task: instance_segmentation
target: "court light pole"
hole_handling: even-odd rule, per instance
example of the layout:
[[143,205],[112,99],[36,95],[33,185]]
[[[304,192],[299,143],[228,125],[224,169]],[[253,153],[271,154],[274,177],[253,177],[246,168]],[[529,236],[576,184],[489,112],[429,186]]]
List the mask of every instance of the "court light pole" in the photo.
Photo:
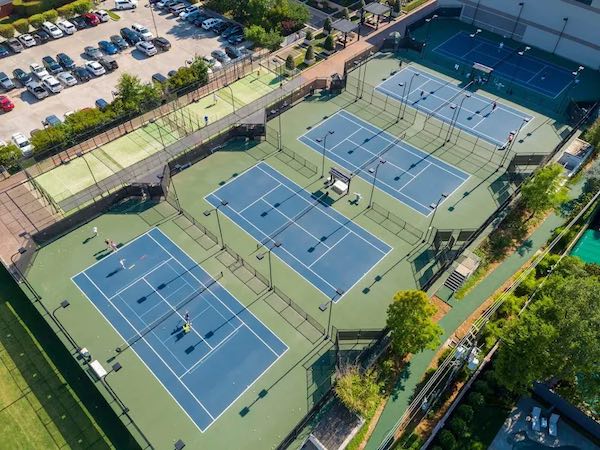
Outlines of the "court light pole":
[[404,108],[402,114],[403,118],[405,113],[405,112],[407,104],[408,104],[408,96],[410,96],[412,85],[414,78],[419,76],[421,74],[417,72],[415,72],[411,77],[410,81],[409,81],[407,97],[405,100]]
[[517,52],[517,54],[519,57],[512,74],[511,80],[510,92],[507,93],[512,94],[512,90],[516,82],[516,77],[519,70],[522,61],[522,57],[526,54],[525,53],[532,49],[528,46],[525,46],[522,50]]
[[572,72],[573,78],[570,82],[565,91],[565,94],[564,99],[559,102],[559,112],[561,111],[563,107],[565,107],[564,103],[568,103],[569,94],[574,88],[577,83],[579,83],[579,77],[580,73],[584,70],[584,66],[579,66],[577,70]]
[[403,120],[405,115],[400,113],[403,111],[403,105],[406,101],[405,95],[406,87],[406,83],[404,82],[400,82],[402,83],[398,83],[398,86],[402,88],[402,96],[400,100],[400,103],[398,113],[396,120],[396,124],[397,123],[402,119]]
[[322,144],[322,165],[321,178],[324,178],[325,159],[327,138],[329,135],[333,135],[335,133],[333,130],[329,130],[322,138],[318,138],[314,140],[317,142]]
[[324,341],[330,338],[330,330],[332,319],[333,306],[336,298],[341,297],[344,293],[344,291],[336,287],[336,292],[327,302],[323,303],[319,306],[319,310],[323,312],[329,308],[328,319],[326,331],[324,337]]
[[423,47],[422,46],[421,53],[421,57],[423,57],[425,53],[426,49],[427,44],[428,45],[430,33],[431,23],[433,20],[438,18],[438,14],[434,14],[432,17],[428,18],[425,19],[426,25],[427,25],[426,34]]
[[235,102],[232,87],[231,89],[231,84],[226,83],[223,87],[229,88],[231,96],[232,102],[233,112],[235,115],[236,111]]
[[454,127],[459,117],[463,104],[466,99],[471,97],[471,93],[465,92],[458,106],[454,104],[450,106],[454,111],[446,137],[444,144],[450,141]]
[[422,240],[422,243],[425,243],[428,239],[429,235],[432,230],[432,227],[435,216],[439,206],[442,201],[449,196],[449,194],[444,192],[440,195],[440,197],[436,203],[427,229],[425,234]]
[[65,299],[55,308],[51,312],[51,314],[55,320],[56,323],[69,342],[74,348],[77,353],[81,348],[67,330],[66,328],[58,318],[56,314],[58,310],[67,308],[70,306],[70,302]]
[[524,5],[526,3],[522,2],[519,2],[518,5],[520,7],[519,12],[515,21],[515,23],[511,32],[510,38],[512,39],[513,38],[521,16],[523,11]]
[[229,202],[226,200],[221,200],[221,203],[214,208],[212,209],[206,210],[202,213],[207,217],[211,215],[213,211],[215,212],[218,229],[221,242],[221,250],[225,249],[225,245],[223,237],[222,229],[219,216],[219,208],[227,206]]
[[377,164],[374,169],[369,169],[369,172],[373,171],[374,172],[372,184],[370,194],[369,202],[367,208],[371,208],[372,207],[372,203],[374,192],[376,182],[379,168],[382,165],[386,163],[386,160],[380,158]]
[[108,382],[108,378],[110,374],[115,373],[122,369],[122,365],[118,362],[115,362],[112,366],[110,371],[107,372],[101,379],[107,389],[111,394],[111,395],[120,406],[123,414],[127,414],[129,411],[129,409],[120,398],[116,393],[112,387]]
[[560,42],[566,28],[569,19],[568,17],[564,17],[562,18],[563,22],[563,26],[557,40],[552,52],[552,54],[554,54]]
[[269,274],[269,290],[273,290],[272,264],[271,258],[271,254],[274,248],[278,248],[282,245],[280,241],[275,241],[267,250],[266,252],[260,253],[256,255],[256,259],[260,260],[264,259],[265,254],[266,254],[268,258]]

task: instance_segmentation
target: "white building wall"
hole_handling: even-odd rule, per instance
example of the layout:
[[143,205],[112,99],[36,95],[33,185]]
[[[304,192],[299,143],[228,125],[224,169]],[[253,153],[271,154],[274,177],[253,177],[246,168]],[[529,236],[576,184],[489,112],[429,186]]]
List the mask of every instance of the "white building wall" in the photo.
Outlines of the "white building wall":
[[[519,26],[514,38],[528,44],[559,55],[594,69],[600,69],[600,0],[592,0],[590,5],[574,0],[438,0],[439,6],[463,6],[463,20],[471,22],[474,11],[478,11],[475,19],[477,25],[502,34],[510,34],[513,25],[519,18]],[[499,23],[503,23],[503,27],[496,27],[496,18]]]

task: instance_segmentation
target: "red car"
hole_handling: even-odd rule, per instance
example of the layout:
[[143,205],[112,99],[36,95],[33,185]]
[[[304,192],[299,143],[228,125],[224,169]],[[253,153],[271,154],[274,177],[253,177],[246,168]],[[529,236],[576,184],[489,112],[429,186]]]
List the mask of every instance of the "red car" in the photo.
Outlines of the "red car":
[[0,96],[0,110],[5,111],[3,112],[8,112],[14,109],[14,104],[8,97],[4,96]]
[[92,13],[86,13],[82,15],[88,25],[91,26],[97,26],[100,22],[100,20],[98,16]]

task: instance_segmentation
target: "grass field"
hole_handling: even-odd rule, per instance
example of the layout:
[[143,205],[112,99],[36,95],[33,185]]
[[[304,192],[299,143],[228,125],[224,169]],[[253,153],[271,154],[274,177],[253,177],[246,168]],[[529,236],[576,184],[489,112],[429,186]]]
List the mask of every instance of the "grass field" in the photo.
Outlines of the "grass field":
[[0,449],[57,449],[61,448],[106,449],[113,447],[54,365],[18,314],[13,306],[15,302],[24,301],[22,293],[9,277],[5,270],[1,269],[0,280]]

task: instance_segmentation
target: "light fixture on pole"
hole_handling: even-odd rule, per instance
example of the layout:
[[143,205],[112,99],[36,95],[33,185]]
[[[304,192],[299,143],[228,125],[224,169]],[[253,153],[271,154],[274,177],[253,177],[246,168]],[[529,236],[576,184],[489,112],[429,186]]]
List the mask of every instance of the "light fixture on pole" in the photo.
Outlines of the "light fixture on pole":
[[212,209],[206,210],[202,213],[207,217],[211,215],[213,211],[215,212],[218,228],[220,238],[221,242],[221,247],[222,251],[225,247],[225,245],[220,221],[219,212],[219,208],[227,206],[229,202],[226,200],[221,200],[221,203],[214,208]]
[[269,274],[269,290],[273,290],[272,264],[271,255],[272,251],[274,248],[278,248],[282,245],[280,241],[275,241],[265,252],[257,254],[256,257],[259,261],[260,260],[264,259],[265,254],[266,254],[268,258]]
[[316,142],[322,144],[322,157],[321,178],[324,178],[325,158],[327,137],[334,134],[334,130],[329,130],[323,137],[319,138],[316,139]]
[[379,168],[382,165],[386,163],[386,160],[380,158],[374,169],[370,167],[369,172],[373,172],[373,179],[370,193],[369,202],[367,207],[370,208],[372,207],[372,203],[374,192],[376,182]]

